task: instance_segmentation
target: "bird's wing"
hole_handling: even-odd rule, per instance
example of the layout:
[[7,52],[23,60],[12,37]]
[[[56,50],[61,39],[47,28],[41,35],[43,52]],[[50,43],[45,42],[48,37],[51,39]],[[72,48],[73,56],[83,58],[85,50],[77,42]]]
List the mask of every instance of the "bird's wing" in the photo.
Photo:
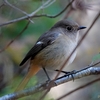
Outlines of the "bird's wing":
[[61,33],[56,32],[52,32],[50,31],[46,33],[41,36],[36,43],[32,48],[27,54],[20,64],[20,66],[24,64],[29,58],[34,59],[35,56],[42,50],[46,47],[52,44],[52,42],[53,44],[55,40],[59,35]]

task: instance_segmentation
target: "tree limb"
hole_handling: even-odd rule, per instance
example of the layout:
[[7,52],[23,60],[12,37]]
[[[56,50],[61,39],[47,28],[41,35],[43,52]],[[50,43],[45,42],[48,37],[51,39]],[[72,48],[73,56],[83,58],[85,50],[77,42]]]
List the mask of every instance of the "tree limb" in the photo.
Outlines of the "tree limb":
[[30,22],[29,20],[28,22],[21,32],[13,39],[2,49],[1,48],[0,53],[7,49],[15,40],[19,38],[22,33],[26,30]]
[[46,2],[41,6],[33,12],[31,14],[27,14],[27,15],[13,20],[0,24],[0,27],[5,25],[17,22],[22,20],[27,19],[34,17],[34,15],[42,9],[47,8],[45,7],[49,7],[47,5],[53,4],[51,3],[57,0],[52,1],[54,0],[47,0],[47,2]]
[[73,73],[73,78],[72,75],[64,75],[63,77],[59,78],[54,81],[53,80],[48,83],[47,82],[40,84],[37,85],[29,89],[28,89],[21,91],[15,93],[9,94],[6,95],[1,97],[0,100],[12,100],[24,97],[25,96],[31,95],[38,92],[46,90],[48,90],[48,88],[54,87],[59,85],[73,80],[74,77],[74,80],[79,79],[83,77],[89,76],[92,75],[99,75],[100,73],[100,67],[88,67],[87,69],[85,68],[84,70],[78,71],[75,73]]
[[100,78],[98,78],[88,83],[86,83],[86,84],[79,87],[71,91],[60,97],[55,100],[61,100],[66,97],[73,93],[86,87],[95,83],[96,82],[100,81]]
[[[25,19],[29,19],[35,17],[42,17],[55,18],[62,14],[72,3],[74,0],[71,0],[73,1],[69,3],[62,11],[55,15],[48,15],[46,14],[34,15],[42,9],[48,7],[48,4],[50,7],[50,5],[56,1],[57,0],[51,1],[53,0],[49,0],[41,6],[36,10],[30,14],[27,14],[27,15],[13,20],[0,24],[0,27],[10,24],[20,21]],[[51,3],[49,2],[52,1]]]

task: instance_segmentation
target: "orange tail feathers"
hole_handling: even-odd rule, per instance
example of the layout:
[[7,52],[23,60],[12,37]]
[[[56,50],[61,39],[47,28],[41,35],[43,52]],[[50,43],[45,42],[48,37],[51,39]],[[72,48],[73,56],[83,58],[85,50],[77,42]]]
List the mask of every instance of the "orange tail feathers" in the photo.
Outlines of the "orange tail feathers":
[[32,77],[33,76],[40,70],[40,67],[35,65],[36,66],[31,66],[28,72],[25,77],[21,82],[15,91],[15,92],[18,91],[23,90],[26,85]]

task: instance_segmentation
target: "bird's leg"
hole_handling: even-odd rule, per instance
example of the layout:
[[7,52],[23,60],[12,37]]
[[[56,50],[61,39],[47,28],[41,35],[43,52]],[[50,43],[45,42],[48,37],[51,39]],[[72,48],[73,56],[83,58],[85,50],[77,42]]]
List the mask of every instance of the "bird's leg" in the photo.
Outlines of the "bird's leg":
[[[76,71],[74,70],[70,72],[65,71],[61,71],[63,74],[64,72],[66,76],[67,76],[71,75],[74,82],[74,80],[73,73],[74,75]],[[60,70],[56,70],[54,71],[58,71]]]
[[[62,73],[69,74],[73,74],[77,71],[74,70],[70,72],[65,71],[61,71]],[[58,72],[60,70],[56,69],[58,70],[54,70]]]
[[43,69],[48,79],[49,82],[51,80],[45,68],[43,66]]

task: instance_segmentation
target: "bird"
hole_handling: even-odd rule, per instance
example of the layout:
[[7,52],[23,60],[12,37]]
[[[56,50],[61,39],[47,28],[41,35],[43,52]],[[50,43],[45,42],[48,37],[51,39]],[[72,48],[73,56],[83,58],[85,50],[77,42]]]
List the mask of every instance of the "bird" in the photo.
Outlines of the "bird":
[[[60,68],[69,56],[76,46],[78,42],[79,38],[79,30],[87,28],[83,26],[79,26],[75,21],[67,19],[64,19],[59,21],[51,27],[48,31],[41,35],[35,44],[26,55],[25,57],[20,64],[20,66],[24,65],[28,60],[30,61],[29,68],[29,69],[25,77],[19,85],[16,90],[16,91],[20,91],[20,90],[24,89],[24,88],[30,79],[31,79],[42,67],[45,72],[49,80],[50,80],[49,75],[47,73],[46,69],[53,70],[60,69]],[[76,56],[77,52],[75,51],[72,55],[68,61],[66,65],[67,66],[72,63]]]

